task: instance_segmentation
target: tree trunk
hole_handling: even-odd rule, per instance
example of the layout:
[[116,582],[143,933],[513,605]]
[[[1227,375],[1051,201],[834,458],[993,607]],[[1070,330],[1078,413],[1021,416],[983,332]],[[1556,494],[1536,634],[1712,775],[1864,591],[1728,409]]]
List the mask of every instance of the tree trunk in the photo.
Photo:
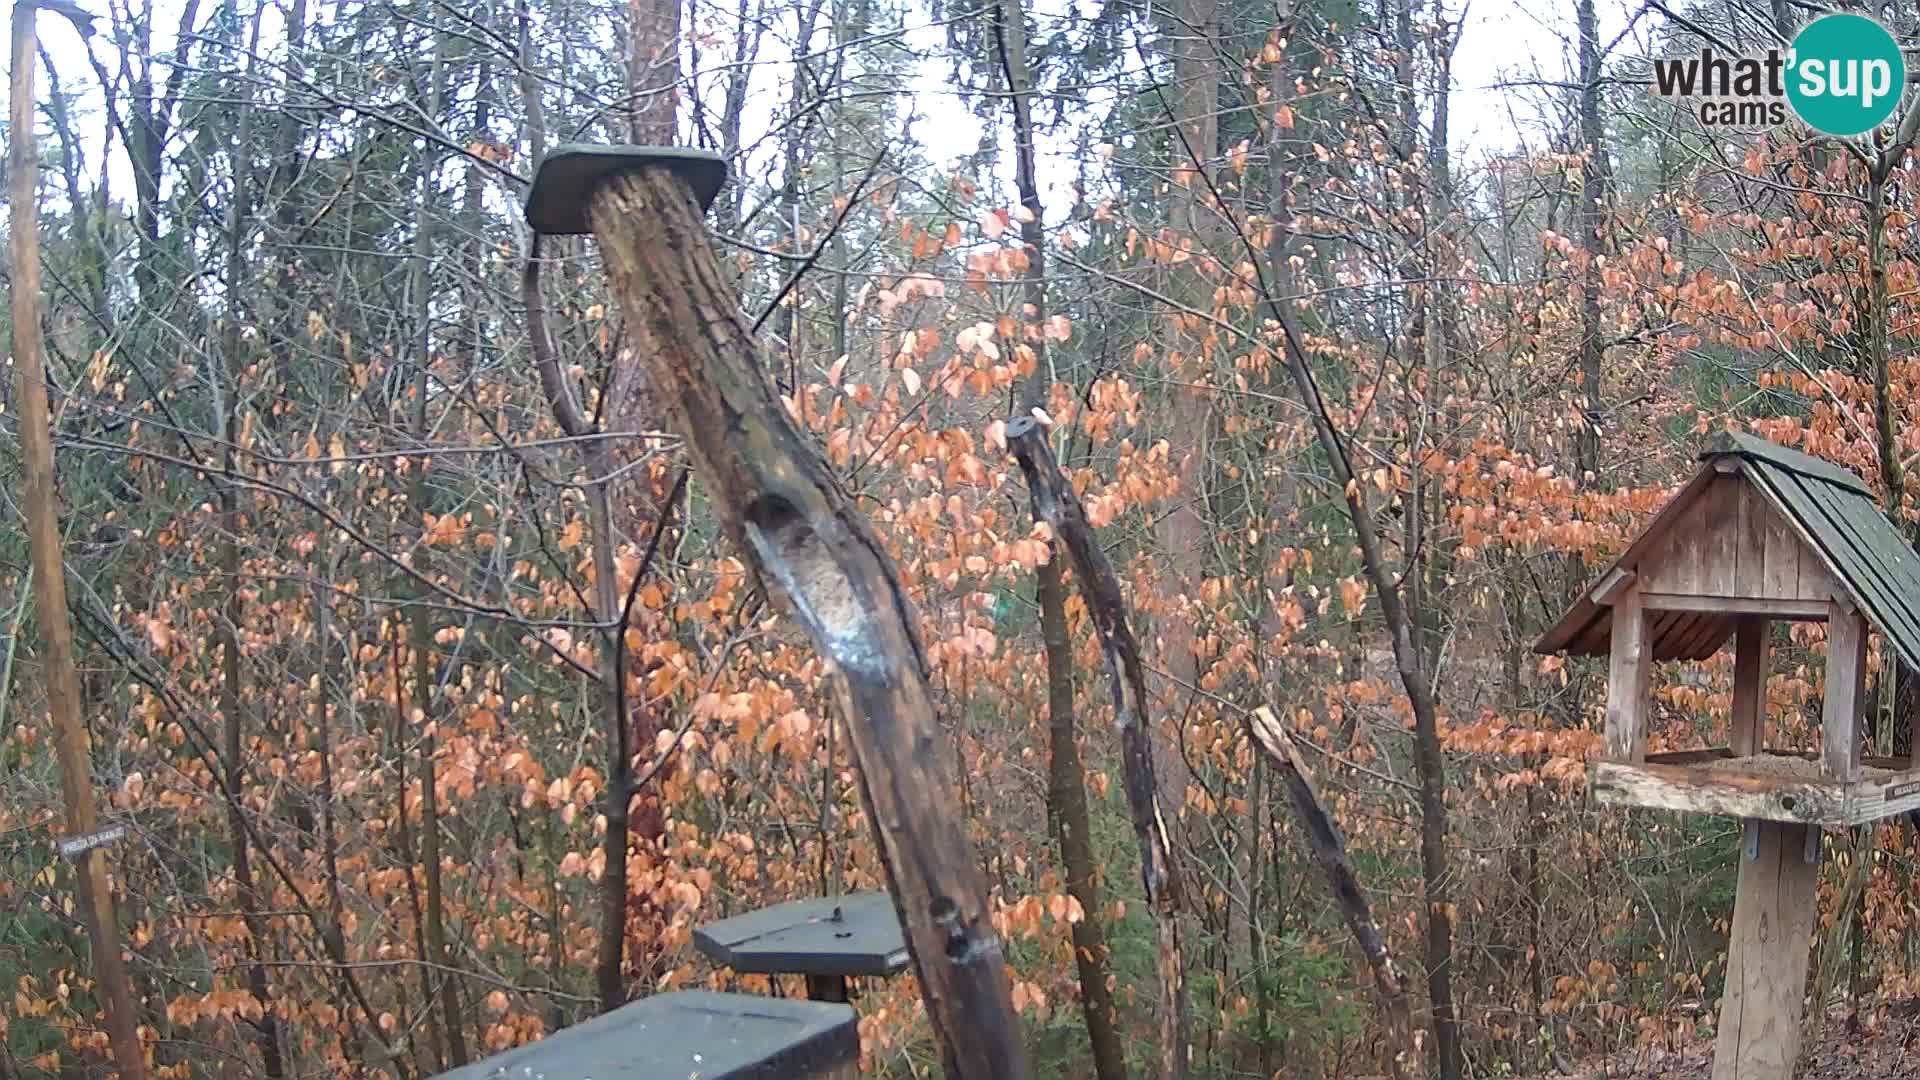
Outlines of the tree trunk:
[[[37,616],[43,637],[48,703],[61,776],[67,836],[84,836],[96,828],[87,730],[81,715],[80,689],[67,602],[53,456],[44,347],[41,338],[41,262],[37,217],[38,149],[35,143],[34,73],[36,5],[18,4],[13,13],[9,128],[10,274],[18,428],[24,476],[22,500],[29,536]],[[105,844],[96,844],[76,858],[76,878],[96,975],[105,1001],[106,1023],[113,1060],[122,1080],[142,1080],[146,1074],[145,1054],[138,1035],[136,1013],[113,903]]]
[[[1172,681],[1167,698],[1166,746],[1156,756],[1156,769],[1170,797],[1175,821],[1183,816],[1189,777],[1182,736],[1201,672],[1193,616],[1182,608],[1199,605],[1199,587],[1207,567],[1210,535],[1205,499],[1211,403],[1205,389],[1217,333],[1205,321],[1177,313],[1174,356],[1169,358],[1168,458],[1175,466],[1179,480],[1178,500],[1154,525],[1155,538],[1167,556],[1161,567],[1166,583],[1155,628],[1165,668]],[[1219,35],[1219,0],[1182,0],[1173,6],[1168,34],[1173,63],[1171,172],[1174,179],[1168,218],[1178,243],[1193,245],[1194,256],[1178,294],[1189,309],[1211,312],[1214,281],[1195,268],[1210,258],[1210,240],[1217,232],[1206,171],[1217,151],[1219,62],[1215,42]]]
[[[1047,662],[1049,754],[1048,817],[1066,869],[1067,891],[1080,906],[1083,916],[1070,930],[1095,1074],[1102,1080],[1125,1080],[1127,1069],[1108,978],[1107,953],[1084,776],[1076,729],[1072,651],[1059,544],[1053,543],[1051,558],[1037,569],[1036,595]],[[1044,407],[1051,381],[1044,327],[1049,314],[1042,207],[1037,187],[1025,10],[1020,0],[1001,0],[994,12],[996,43],[1007,81],[1016,139],[1016,179],[1022,204],[1028,212],[1020,228],[1029,255],[1024,287],[1025,327],[1022,344],[1033,349],[1034,370],[1022,386],[1022,414]]]
[[[223,774],[235,880],[246,938],[247,986],[263,1016],[253,1024],[264,1075],[276,1079],[284,1074],[275,1014],[264,959],[266,928],[252,867],[251,846],[244,820],[243,789],[247,754],[239,632],[246,616],[239,585],[242,569],[239,542],[248,530],[236,483],[222,483],[218,497],[225,533],[218,552],[225,601],[215,627],[221,654],[220,704],[223,726]],[[251,138],[254,112],[249,103],[241,103],[231,156],[233,193],[228,216],[225,290],[230,298],[244,294],[246,232],[250,220]],[[220,340],[224,371],[212,374],[221,427],[223,471],[233,475],[242,432],[240,384],[247,369],[237,304],[230,304]],[[251,36],[257,47],[261,21],[256,10]]]
[[1583,252],[1581,333],[1579,359],[1583,396],[1583,422],[1578,434],[1576,460],[1581,483],[1594,483],[1600,475],[1601,418],[1604,414],[1603,385],[1605,347],[1602,337],[1600,301],[1601,281],[1599,261],[1602,253],[1603,199],[1608,172],[1601,107],[1601,63],[1595,0],[1577,0],[1576,19],[1579,37],[1580,131],[1583,156],[1578,218],[1580,244]]
[[[1275,124],[1270,155],[1270,236],[1265,259],[1270,274],[1263,282],[1268,317],[1279,327],[1281,354],[1336,483],[1344,492],[1345,508],[1371,591],[1379,604],[1392,646],[1395,667],[1414,717],[1414,763],[1420,786],[1420,842],[1426,921],[1425,958],[1441,1080],[1460,1080],[1463,1064],[1452,992],[1452,907],[1446,849],[1445,761],[1438,734],[1438,710],[1422,640],[1419,610],[1404,602],[1401,578],[1387,565],[1376,524],[1342,436],[1318,387],[1295,312],[1285,296],[1288,269],[1290,213],[1285,201],[1287,156]],[[1276,98],[1285,85],[1276,78]]]
[[628,0],[630,40],[629,49],[629,90],[632,102],[632,140],[641,145],[671,145],[677,142],[677,107],[680,76],[679,41],[681,22],[680,0]]
[[929,692],[925,655],[897,572],[871,528],[774,396],[765,376],[767,367],[705,233],[691,188],[663,168],[622,173],[600,186],[589,213],[638,354],[708,485],[722,526],[772,593],[780,597],[835,669],[834,688],[862,769],[863,786],[928,1013],[951,1078],[1019,1080],[1032,1075],[1010,993],[1004,957],[987,909],[985,882],[955,807],[958,802]]
[[[415,707],[418,712],[421,797],[420,853],[425,885],[425,941],[431,981],[438,985],[438,1000],[449,1065],[456,1068],[467,1063],[452,953],[446,933],[437,782],[436,685],[432,664],[434,631],[424,585],[416,584],[414,602],[409,605]],[[422,171],[422,191],[415,242],[412,288],[417,317],[412,425],[413,438],[423,451],[430,433],[427,409],[433,353],[431,318],[433,239],[431,220],[433,197],[431,170]],[[424,456],[411,462],[408,503],[418,519],[420,541],[414,549],[414,567],[423,576],[430,573],[428,535],[430,498],[426,483],[427,464]],[[437,116],[442,103],[445,74],[442,47],[436,36],[427,116]]]

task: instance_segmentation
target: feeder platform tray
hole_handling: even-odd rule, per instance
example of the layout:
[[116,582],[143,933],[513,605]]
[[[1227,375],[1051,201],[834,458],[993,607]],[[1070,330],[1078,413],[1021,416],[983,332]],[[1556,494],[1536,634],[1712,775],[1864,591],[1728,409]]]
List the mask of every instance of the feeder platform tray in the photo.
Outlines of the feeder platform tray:
[[727,179],[725,160],[707,151],[676,147],[564,144],[546,154],[539,165],[524,208],[526,219],[537,233],[552,235],[577,235],[591,232],[588,208],[596,188],[619,173],[662,166],[688,183],[702,210],[709,208]]
[[741,973],[806,975],[810,997],[829,1001],[845,1001],[845,978],[860,976],[893,976],[906,968],[910,958],[892,899],[884,891],[793,901],[715,922],[694,931],[694,944],[704,955]]
[[1737,758],[1725,747],[1647,755],[1644,762],[1602,761],[1593,764],[1593,793],[1601,803],[1651,807],[1838,828],[1872,822],[1920,808],[1920,770],[1910,768],[1906,759],[1867,757],[1862,760],[1858,779],[1848,782],[1824,775],[1820,760],[1810,755],[1764,753]]
[[850,1078],[857,1075],[859,1047],[857,1016],[849,1006],[802,1000],[707,992],[678,992],[648,997],[482,1061],[442,1074],[436,1080],[783,1080],[787,1078]]

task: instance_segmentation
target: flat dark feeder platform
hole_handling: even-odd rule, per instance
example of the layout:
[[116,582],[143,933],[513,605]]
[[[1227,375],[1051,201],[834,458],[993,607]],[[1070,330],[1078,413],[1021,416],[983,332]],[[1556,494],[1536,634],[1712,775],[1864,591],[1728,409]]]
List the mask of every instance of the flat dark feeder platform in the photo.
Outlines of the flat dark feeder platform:
[[[887,892],[867,892],[850,895],[794,901],[728,918],[694,930],[695,947],[710,958],[741,973],[808,975],[810,995],[844,1001],[844,978],[859,976],[889,977],[905,969],[910,959],[897,913]],[[839,983],[842,996],[834,997],[829,983]]]
[[703,212],[710,207],[728,177],[725,160],[710,152],[682,147],[612,146],[565,144],[548,151],[538,166],[525,206],[525,219],[537,233],[555,235],[586,234],[592,232],[588,210],[594,192],[601,183],[618,174],[653,167],[665,167],[689,183]]
[[655,995],[562,1030],[543,1039],[440,1075],[436,1080],[777,1080],[781,1078],[853,1076],[859,1058],[857,1014],[847,1005],[749,995],[692,991]]

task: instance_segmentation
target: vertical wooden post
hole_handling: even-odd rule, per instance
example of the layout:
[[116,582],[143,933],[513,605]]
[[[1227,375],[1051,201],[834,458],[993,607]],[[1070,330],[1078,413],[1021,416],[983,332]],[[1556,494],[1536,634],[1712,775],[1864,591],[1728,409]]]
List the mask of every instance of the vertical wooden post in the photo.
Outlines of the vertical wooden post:
[[[32,577],[43,644],[49,706],[61,776],[68,836],[80,836],[96,830],[96,814],[90,774],[89,738],[81,714],[81,698],[65,588],[41,321],[41,260],[38,240],[37,201],[38,158],[35,140],[34,76],[36,3],[26,0],[13,7],[9,128],[11,301],[19,435],[25,475],[24,508],[30,540]],[[106,1024],[115,1067],[123,1079],[145,1077],[145,1062],[109,884],[106,847],[97,845],[77,855],[75,870],[95,970],[106,1005]]]
[[1647,618],[1637,588],[1630,588],[1615,601],[1612,613],[1610,659],[1605,738],[1608,757],[1619,761],[1640,762],[1645,754],[1652,648]]
[[1743,848],[1729,946],[1728,963],[1712,1076],[1713,1080],[1791,1080],[1798,1055],[1810,940],[1817,910],[1818,863],[1806,861],[1807,831],[1820,826],[1758,820],[1757,858],[1748,859]]
[[1769,662],[1768,620],[1765,616],[1745,615],[1738,618],[1735,637],[1735,671],[1729,735],[1730,749],[1735,756],[1750,756],[1763,751],[1765,743],[1766,690]]
[[1865,619],[1853,606],[1830,600],[1827,628],[1828,650],[1823,713],[1823,763],[1829,776],[1846,781],[1859,779],[1861,767],[1860,724],[1864,703],[1867,638]]

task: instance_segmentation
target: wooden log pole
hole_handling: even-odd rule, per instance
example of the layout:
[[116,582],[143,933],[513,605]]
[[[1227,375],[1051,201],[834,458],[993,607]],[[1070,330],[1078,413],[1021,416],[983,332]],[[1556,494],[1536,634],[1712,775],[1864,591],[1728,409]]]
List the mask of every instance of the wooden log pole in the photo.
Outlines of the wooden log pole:
[[1185,1076],[1188,1040],[1184,956],[1180,924],[1180,876],[1162,814],[1148,730],[1147,694],[1143,663],[1117,579],[1078,498],[1064,478],[1040,425],[1029,415],[1009,420],[1005,437],[1031,491],[1035,517],[1047,523],[1067,553],[1103,651],[1122,746],[1125,791],[1140,853],[1143,889],[1155,923],[1161,993],[1159,1020],[1160,1076],[1168,1078]]
[[[962,819],[929,689],[924,651],[897,571],[877,538],[811,443],[793,424],[767,379],[772,364],[757,344],[704,229],[701,204],[713,194],[686,166],[704,164],[687,151],[615,150],[566,160],[615,161],[592,180],[585,215],[600,246],[632,343],[652,389],[678,428],[726,533],[835,669],[834,688],[860,765],[864,792],[931,1024],[953,1080],[1023,1080],[1032,1074],[1011,995],[1003,949],[989,916],[986,887]],[[542,179],[528,203],[529,221],[556,207],[540,193]]]
[[1746,827],[1757,830],[1757,844],[1752,858],[1743,844],[1712,1076],[1713,1080],[1793,1080],[1801,1039],[1801,1025],[1811,937],[1817,911],[1818,862],[1807,860],[1808,831],[1820,826],[1757,820]]
[[1264,705],[1249,715],[1246,722],[1254,744],[1281,778],[1315,861],[1326,876],[1333,897],[1369,965],[1380,1000],[1381,1015],[1394,1053],[1393,1075],[1409,1079],[1426,1075],[1424,1054],[1415,1036],[1404,978],[1377,923],[1347,853],[1343,835],[1317,793],[1311,775],[1285,725]]
[[[11,296],[19,437],[24,468],[23,507],[28,526],[33,586],[43,646],[48,702],[62,784],[67,836],[77,838],[96,833],[97,821],[91,777],[89,738],[81,712],[81,697],[66,591],[56,489],[44,347],[41,338],[41,263],[37,215],[38,154],[35,143],[34,70],[36,51],[35,3],[28,1],[13,7],[10,89],[9,167]],[[145,1057],[110,886],[106,844],[94,842],[75,854],[76,877],[115,1069],[121,1077],[136,1080],[146,1075]]]

